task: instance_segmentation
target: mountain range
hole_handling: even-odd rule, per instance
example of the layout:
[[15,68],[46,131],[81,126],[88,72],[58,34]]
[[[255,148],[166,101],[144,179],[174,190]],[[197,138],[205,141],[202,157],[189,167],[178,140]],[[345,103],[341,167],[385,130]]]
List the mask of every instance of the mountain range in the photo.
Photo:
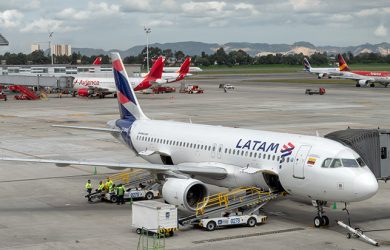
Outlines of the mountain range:
[[[232,42],[223,44],[186,41],[187,42],[163,43],[155,43],[148,45],[151,47],[158,47],[163,50],[166,49],[170,49],[173,51],[182,51],[187,55],[199,55],[203,52],[210,55],[214,53],[219,48],[223,47],[226,52],[234,51],[241,49],[245,51],[251,56],[273,54],[279,53],[286,54],[297,54],[302,53],[308,56],[316,52],[326,52],[329,54],[345,53],[350,51],[355,55],[362,53],[370,52],[379,53],[383,55],[388,55],[390,50],[390,43],[385,42],[378,44],[372,44],[368,43],[356,46],[339,47],[337,46],[316,46],[308,42],[303,41],[294,43],[290,45],[288,44],[249,43],[247,42]],[[112,51],[118,51],[118,50],[110,50],[108,51],[100,49],[86,48],[72,48],[72,52],[79,53],[87,56],[98,55],[102,54],[107,55]],[[125,50],[119,50],[119,52],[122,57],[131,56],[135,56],[139,54],[146,45],[138,45]]]

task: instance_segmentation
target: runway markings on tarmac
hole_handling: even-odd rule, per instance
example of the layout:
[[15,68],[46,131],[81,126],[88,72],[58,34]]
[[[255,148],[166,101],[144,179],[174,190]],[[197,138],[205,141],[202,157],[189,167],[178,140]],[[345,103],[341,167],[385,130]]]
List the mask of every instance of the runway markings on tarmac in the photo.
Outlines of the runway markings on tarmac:
[[276,234],[285,233],[290,232],[306,230],[303,228],[291,228],[289,229],[279,230],[264,232],[250,234],[240,235],[231,236],[218,238],[208,239],[204,240],[194,241],[191,243],[198,244],[207,243],[221,241],[236,239],[239,239],[243,238],[260,236]]

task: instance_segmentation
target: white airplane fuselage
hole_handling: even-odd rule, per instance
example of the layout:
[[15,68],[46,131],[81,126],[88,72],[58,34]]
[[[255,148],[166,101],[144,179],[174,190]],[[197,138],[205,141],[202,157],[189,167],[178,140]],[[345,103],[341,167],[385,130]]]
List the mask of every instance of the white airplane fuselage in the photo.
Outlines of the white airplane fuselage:
[[[229,188],[241,186],[256,186],[267,189],[269,186],[261,173],[255,170],[265,170],[277,174],[284,190],[293,195],[314,200],[349,202],[364,200],[374,195],[379,188],[375,177],[367,166],[327,168],[321,166],[325,159],[358,159],[359,154],[337,142],[325,138],[292,134],[261,131],[215,126],[184,123],[169,121],[143,120],[136,120],[121,138],[123,142],[139,153],[142,158],[151,163],[160,164],[167,164],[162,161],[161,154],[170,155],[174,165],[180,164],[195,163],[200,167],[205,167],[209,164],[223,168],[229,172],[225,179],[215,179],[198,176],[191,176],[207,183]],[[291,149],[283,152],[285,145]],[[119,127],[123,132],[124,128]]]
[[[109,92],[115,93],[116,91],[115,82],[113,77],[88,77],[85,76],[81,77],[76,77],[73,81],[73,87],[75,90],[93,88],[97,88],[106,90]],[[129,78],[129,81],[132,87],[135,88],[145,79],[143,78],[138,78],[134,77],[136,78]]]
[[338,75],[340,74],[340,70],[337,68],[311,68],[307,70],[309,73],[314,74],[321,78],[324,77],[328,77],[334,75]]

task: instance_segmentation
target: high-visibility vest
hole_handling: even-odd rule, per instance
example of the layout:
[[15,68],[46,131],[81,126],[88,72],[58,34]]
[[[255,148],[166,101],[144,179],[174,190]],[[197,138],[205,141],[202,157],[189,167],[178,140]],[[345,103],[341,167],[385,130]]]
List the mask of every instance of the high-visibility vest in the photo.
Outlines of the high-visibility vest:
[[100,191],[104,189],[104,184],[100,184],[98,187],[98,191],[99,189]]
[[124,195],[125,190],[123,186],[121,186],[119,187],[118,188],[117,194],[118,193],[117,195],[119,196]]
[[92,189],[92,184],[88,182],[85,184],[85,188],[88,189]]

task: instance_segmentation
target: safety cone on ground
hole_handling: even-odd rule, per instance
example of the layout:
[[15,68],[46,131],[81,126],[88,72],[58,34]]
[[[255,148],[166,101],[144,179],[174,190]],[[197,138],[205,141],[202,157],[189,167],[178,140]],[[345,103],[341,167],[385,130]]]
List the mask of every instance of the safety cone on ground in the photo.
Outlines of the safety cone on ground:
[[337,209],[337,205],[336,202],[334,202],[332,208],[333,209]]

